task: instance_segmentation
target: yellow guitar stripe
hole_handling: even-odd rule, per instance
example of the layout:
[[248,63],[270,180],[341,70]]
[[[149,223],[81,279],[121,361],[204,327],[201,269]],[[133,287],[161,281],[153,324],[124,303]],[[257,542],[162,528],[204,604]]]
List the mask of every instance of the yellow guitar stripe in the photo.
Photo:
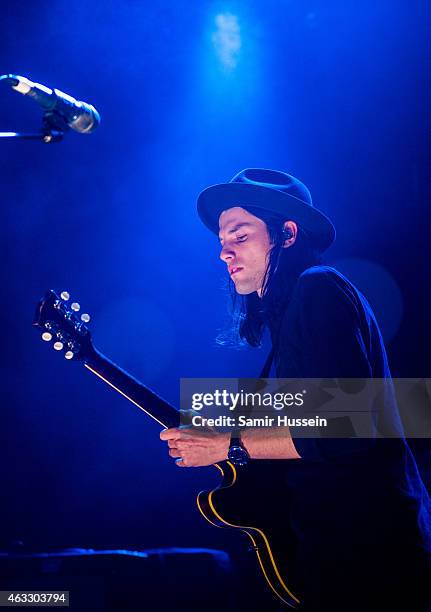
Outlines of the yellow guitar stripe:
[[[231,524],[223,519],[218,513],[215,508],[212,499],[212,495],[217,490],[212,490],[208,496],[209,503],[212,510],[215,515],[221,522],[230,527],[238,528],[244,531],[250,538],[255,548],[259,563],[266,580],[271,588],[282,601],[288,605],[294,607],[279,594],[271,583],[267,575],[254,539],[250,533],[246,530],[252,529],[261,535],[265,543],[275,573],[281,584],[290,597],[297,603],[299,604],[300,600],[288,589],[281,576],[276,565],[269,542],[264,532],[258,528]],[[232,470],[233,474],[233,481],[226,488],[230,488],[237,481],[237,472],[235,467],[229,460],[227,463]],[[198,497],[197,499],[197,505],[202,515],[208,520],[201,508]],[[224,477],[224,474],[223,468],[218,464],[214,464],[222,473]],[[207,521],[214,525],[216,524],[211,521]]]
[[[242,530],[250,539],[256,552],[260,567],[267,582],[270,587],[275,594],[278,598],[288,605],[291,605],[278,593],[268,577],[266,572],[262,561],[260,555],[255,539],[253,537],[248,531]],[[201,513],[208,522],[215,527],[222,528],[221,526],[209,520],[202,510],[198,495],[197,500],[198,509]]]

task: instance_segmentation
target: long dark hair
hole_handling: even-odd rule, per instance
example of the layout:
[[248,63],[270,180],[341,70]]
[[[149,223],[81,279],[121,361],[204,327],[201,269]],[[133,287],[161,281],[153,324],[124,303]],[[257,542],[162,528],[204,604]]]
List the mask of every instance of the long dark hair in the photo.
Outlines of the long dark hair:
[[272,246],[269,253],[268,263],[264,276],[262,298],[255,292],[244,296],[236,293],[233,281],[229,278],[229,290],[232,301],[231,311],[232,323],[228,329],[221,332],[217,338],[217,343],[239,348],[247,344],[254,347],[260,346],[265,327],[278,320],[287,306],[294,284],[302,272],[309,267],[321,263],[320,253],[315,249],[307,233],[298,225],[298,233],[294,244],[288,248],[281,248],[286,239],[283,233],[285,217],[250,206],[241,206],[246,210],[263,221],[266,225],[270,241]]

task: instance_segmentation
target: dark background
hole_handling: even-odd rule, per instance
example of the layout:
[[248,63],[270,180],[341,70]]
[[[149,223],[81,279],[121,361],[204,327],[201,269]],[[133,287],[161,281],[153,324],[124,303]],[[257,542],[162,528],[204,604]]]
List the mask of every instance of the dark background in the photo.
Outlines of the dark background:
[[[194,504],[194,492],[217,483],[213,468],[178,470],[158,438],[160,427],[77,364],[69,363],[40,340],[31,325],[35,305],[47,288],[66,289],[92,316],[92,336],[98,348],[174,404],[178,404],[180,376],[257,376],[267,349],[234,351],[216,347],[215,335],[228,322],[224,264],[218,259],[218,240],[204,229],[195,212],[196,195],[207,185],[228,180],[244,166],[283,169],[301,178],[311,189],[315,203],[334,220],[339,238],[326,259],[349,275],[364,291],[375,310],[385,337],[394,375],[416,377],[429,375],[429,229],[431,185],[429,157],[431,88],[430,63],[431,10],[428,2],[357,1],[173,2],[50,2],[2,2],[0,25],[0,72],[20,74],[96,105],[103,122],[93,135],[68,134],[61,144],[0,140],[3,298],[1,369],[2,407],[0,461],[2,489],[0,543],[4,550],[22,540],[27,547],[43,549],[70,546],[138,548],[169,545],[228,547],[233,540],[201,521]],[[42,113],[34,102],[2,85],[0,92],[0,131],[39,129]]]

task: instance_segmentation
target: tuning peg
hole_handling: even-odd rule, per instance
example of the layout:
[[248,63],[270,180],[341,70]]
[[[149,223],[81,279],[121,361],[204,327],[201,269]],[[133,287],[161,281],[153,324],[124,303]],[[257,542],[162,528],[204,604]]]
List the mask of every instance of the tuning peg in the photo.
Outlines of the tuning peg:
[[74,355],[73,351],[69,350],[70,351],[66,351],[64,355],[67,360],[68,360],[72,359]]
[[64,345],[63,344],[62,342],[58,341],[53,344],[53,348],[58,351],[62,350]]
[[78,312],[80,309],[80,304],[76,302],[74,302],[71,304],[71,308],[74,312]]
[[53,336],[52,335],[50,332],[43,332],[41,337],[42,337],[43,340],[47,342],[51,341]]
[[58,328],[58,325],[51,321],[46,321],[44,325],[45,329],[46,329],[49,331],[55,332]]
[[65,301],[68,301],[70,299],[70,295],[69,292],[65,291],[62,291],[60,295],[61,299]]
[[81,319],[84,323],[88,323],[90,320],[90,315],[86,313],[84,313],[81,315]]
[[67,343],[67,345],[68,349],[74,353],[78,353],[80,349],[80,345],[74,340],[69,340]]

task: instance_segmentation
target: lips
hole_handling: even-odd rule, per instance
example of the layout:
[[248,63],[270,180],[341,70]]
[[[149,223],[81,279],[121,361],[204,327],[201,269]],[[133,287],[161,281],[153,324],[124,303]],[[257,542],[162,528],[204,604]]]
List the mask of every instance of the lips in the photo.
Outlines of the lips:
[[243,267],[237,266],[231,266],[233,267],[229,267],[229,274],[232,276],[238,272],[243,269]]

